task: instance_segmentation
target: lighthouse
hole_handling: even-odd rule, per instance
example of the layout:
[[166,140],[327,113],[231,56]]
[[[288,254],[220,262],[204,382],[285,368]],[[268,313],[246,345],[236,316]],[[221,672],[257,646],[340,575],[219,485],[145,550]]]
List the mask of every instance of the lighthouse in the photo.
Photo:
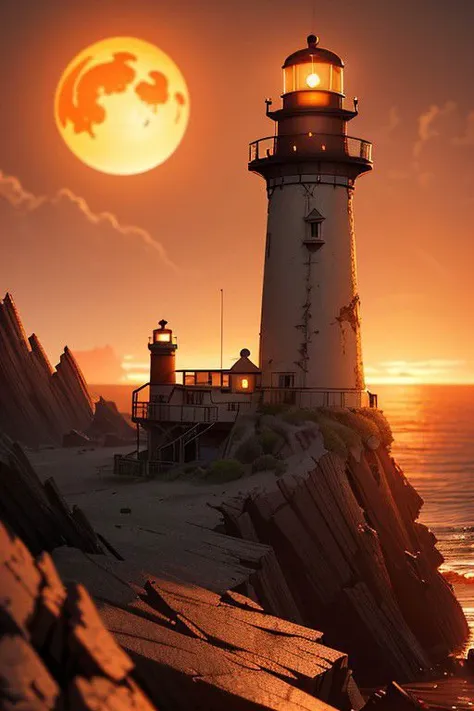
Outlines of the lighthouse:
[[266,100],[266,114],[274,123],[274,135],[250,143],[249,170],[262,176],[266,182],[268,206],[260,337],[260,363],[264,399],[273,402],[290,402],[306,408],[323,405],[354,407],[368,404],[368,395],[365,390],[361,346],[359,295],[357,285],[353,200],[356,178],[372,169],[372,146],[370,142],[349,135],[348,124],[358,113],[358,99],[346,106],[343,85],[344,63],[338,55],[320,47],[318,37],[310,34],[305,48],[291,54],[283,64],[283,90],[281,107],[272,111],[272,100]]

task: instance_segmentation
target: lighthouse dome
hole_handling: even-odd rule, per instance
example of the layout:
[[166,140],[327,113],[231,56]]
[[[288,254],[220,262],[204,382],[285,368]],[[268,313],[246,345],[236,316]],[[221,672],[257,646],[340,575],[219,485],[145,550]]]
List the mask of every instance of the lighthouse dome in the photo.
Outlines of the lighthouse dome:
[[344,64],[342,60],[338,55],[331,51],[318,47],[319,39],[316,35],[309,35],[307,39],[308,46],[305,48],[297,51],[288,56],[283,65],[283,68],[307,62],[311,62],[312,57],[315,62],[330,64],[343,68]]
[[343,94],[343,69],[344,65],[342,59],[335,53],[318,46],[319,38],[315,35],[309,35],[307,39],[308,46],[291,54],[285,61],[283,65],[284,81],[284,94],[296,91],[322,91]]

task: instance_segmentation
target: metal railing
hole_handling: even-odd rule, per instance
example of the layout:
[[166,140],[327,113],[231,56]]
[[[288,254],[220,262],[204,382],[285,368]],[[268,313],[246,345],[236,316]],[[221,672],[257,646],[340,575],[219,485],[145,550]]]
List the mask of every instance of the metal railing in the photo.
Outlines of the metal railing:
[[162,421],[173,422],[214,422],[218,420],[218,407],[216,406],[176,404],[149,402],[134,402],[132,409],[132,420],[145,420],[158,422]]
[[288,388],[268,387],[262,389],[263,395],[263,402],[272,405],[288,405],[302,408],[315,407],[359,407],[370,404],[368,391],[350,390],[339,390],[337,389],[327,390]]
[[291,157],[306,156],[323,158],[348,157],[372,163],[372,144],[362,139],[349,136],[308,132],[303,134],[274,136],[262,138],[249,144],[249,163],[257,161],[281,157],[287,158]]

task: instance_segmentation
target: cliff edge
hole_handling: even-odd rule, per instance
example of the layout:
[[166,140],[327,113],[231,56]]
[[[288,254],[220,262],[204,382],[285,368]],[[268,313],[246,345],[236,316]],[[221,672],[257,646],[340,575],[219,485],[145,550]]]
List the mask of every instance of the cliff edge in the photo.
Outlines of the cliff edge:
[[[384,678],[412,679],[422,670],[430,669],[463,644],[468,634],[467,622],[451,587],[437,570],[444,559],[435,547],[436,538],[418,519],[423,502],[390,454],[391,433],[388,424],[380,411],[268,409],[256,417],[241,420],[236,426],[227,447],[227,455],[256,470],[273,467],[276,479],[273,486],[240,494],[220,506],[226,533],[272,546],[295,603],[298,622],[323,631],[325,643],[348,652],[357,679],[362,683]],[[272,599],[262,599],[258,591],[247,590],[269,611],[291,617],[291,611],[279,609],[278,594]]]

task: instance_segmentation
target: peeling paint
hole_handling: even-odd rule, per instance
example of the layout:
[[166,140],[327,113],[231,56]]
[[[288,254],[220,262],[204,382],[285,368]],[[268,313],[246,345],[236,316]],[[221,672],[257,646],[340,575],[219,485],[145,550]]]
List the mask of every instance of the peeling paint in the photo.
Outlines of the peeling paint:
[[335,319],[342,326],[343,322],[348,322],[356,335],[360,326],[359,313],[359,307],[360,299],[358,294],[356,294],[348,305],[341,307],[339,314]]
[[311,300],[312,290],[312,263],[311,256],[309,253],[306,265],[305,296],[305,301],[302,307],[302,323],[295,327],[302,331],[303,340],[298,349],[300,357],[295,363],[302,371],[305,375],[308,373],[309,359],[309,346],[311,342],[311,337],[310,322],[312,318],[311,309],[312,304]]

